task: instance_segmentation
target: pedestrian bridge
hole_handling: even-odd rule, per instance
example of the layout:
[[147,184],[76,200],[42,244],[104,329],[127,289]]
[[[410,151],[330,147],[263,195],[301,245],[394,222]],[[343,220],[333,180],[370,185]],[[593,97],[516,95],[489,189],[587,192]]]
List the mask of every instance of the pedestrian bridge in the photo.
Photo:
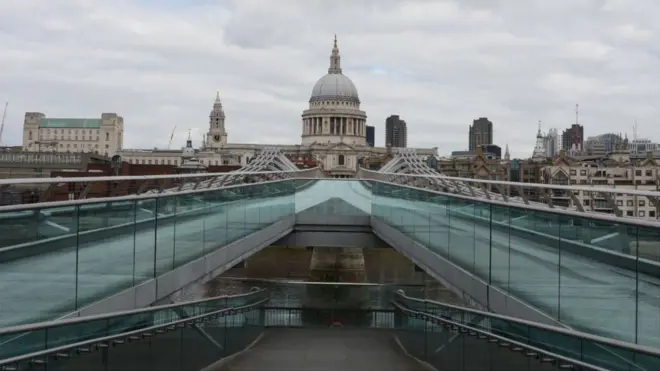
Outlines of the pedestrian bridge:
[[[338,226],[368,226],[375,236],[414,261],[422,269],[483,309],[546,324],[566,326],[639,344],[660,346],[660,250],[654,242],[660,240],[660,222],[551,207],[471,185],[469,180],[400,171],[391,173],[360,170],[358,179],[321,179],[317,171],[249,172],[228,174],[189,174],[179,186],[125,196],[0,207],[0,326],[145,307],[193,282],[211,278],[293,232],[297,225]],[[43,182],[82,181],[56,179]]]

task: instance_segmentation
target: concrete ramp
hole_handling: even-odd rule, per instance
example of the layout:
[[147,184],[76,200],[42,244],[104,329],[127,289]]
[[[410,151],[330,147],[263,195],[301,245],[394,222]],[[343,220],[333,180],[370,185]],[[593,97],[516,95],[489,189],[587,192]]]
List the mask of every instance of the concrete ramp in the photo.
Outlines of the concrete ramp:
[[276,371],[286,370],[291,371],[365,371],[369,370],[388,371],[431,370],[431,369],[406,355],[396,342],[391,332],[387,330],[332,328],[313,329],[301,328],[282,328],[280,329],[269,329],[260,340],[247,350],[207,370],[228,371]]

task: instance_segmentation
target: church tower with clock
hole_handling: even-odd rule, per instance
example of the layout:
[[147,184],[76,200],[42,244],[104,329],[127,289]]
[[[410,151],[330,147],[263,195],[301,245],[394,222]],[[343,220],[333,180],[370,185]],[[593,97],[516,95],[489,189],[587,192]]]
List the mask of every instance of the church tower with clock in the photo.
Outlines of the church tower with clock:
[[225,119],[226,117],[220,100],[219,91],[218,91],[214,102],[212,111],[210,112],[209,121],[209,131],[206,137],[206,148],[210,148],[214,149],[222,147],[223,145],[227,144],[227,134],[225,128]]

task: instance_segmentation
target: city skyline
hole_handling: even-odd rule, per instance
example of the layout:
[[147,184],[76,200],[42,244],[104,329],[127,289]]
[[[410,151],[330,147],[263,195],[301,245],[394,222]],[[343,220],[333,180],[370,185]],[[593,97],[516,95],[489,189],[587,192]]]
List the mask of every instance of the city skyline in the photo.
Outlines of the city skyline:
[[[494,144],[511,149],[511,157],[531,157],[539,118],[545,128],[564,129],[574,123],[574,104],[580,102],[580,124],[585,127],[585,137],[611,132],[628,132],[637,118],[641,137],[658,138],[651,120],[659,111],[652,104],[660,95],[650,76],[660,75],[651,56],[656,48],[651,38],[655,3],[641,1],[634,10],[608,1],[600,8],[591,5],[599,2],[556,4],[544,2],[501,2],[495,7],[455,6],[452,2],[432,3],[368,1],[335,7],[319,2],[291,2],[290,6],[255,7],[253,1],[225,2],[210,6],[205,2],[119,2],[119,6],[63,0],[43,4],[32,1],[0,4],[0,22],[4,28],[3,44],[9,52],[0,57],[0,101],[11,101],[2,141],[6,144],[20,144],[24,112],[40,111],[51,117],[95,117],[101,112],[115,112],[125,117],[125,148],[166,147],[172,127],[178,125],[174,146],[182,145],[190,128],[198,144],[208,122],[208,106],[218,88],[227,116],[227,130],[231,142],[297,144],[300,140],[300,113],[318,76],[318,66],[327,64],[327,50],[336,32],[345,61],[344,70],[360,89],[361,102],[368,115],[367,124],[376,127],[376,146],[383,146],[385,118],[398,113],[408,121],[408,145],[412,147],[438,147],[440,156],[468,148],[467,132],[472,120],[484,116],[493,122]],[[297,33],[292,17],[306,17],[316,26]],[[361,16],[360,29],[350,19]],[[381,22],[370,15],[376,9]],[[425,48],[416,48],[415,43],[424,43]],[[382,22],[384,16],[394,22]]]

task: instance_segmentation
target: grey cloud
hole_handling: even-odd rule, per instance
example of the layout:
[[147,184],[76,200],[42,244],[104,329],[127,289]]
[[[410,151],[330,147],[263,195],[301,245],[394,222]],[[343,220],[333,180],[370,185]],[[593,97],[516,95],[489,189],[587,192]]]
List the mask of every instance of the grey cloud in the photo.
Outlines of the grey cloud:
[[[638,118],[643,135],[659,140],[660,133],[652,119],[658,115],[659,88],[658,45],[660,4],[656,1],[591,0],[577,1],[514,0],[430,1],[366,0],[283,0],[276,2],[249,0],[219,1],[84,0],[0,1],[0,101],[10,100],[9,118],[2,142],[19,144],[23,112],[37,110],[52,116],[95,116],[104,111],[115,111],[126,117],[126,147],[166,146],[172,126],[178,126],[174,147],[182,145],[188,129],[193,129],[195,142],[202,136],[216,88],[220,90],[227,115],[230,142],[297,143],[300,139],[300,117],[315,81],[326,72],[333,34],[338,33],[344,72],[355,81],[370,123],[377,126],[377,143],[383,144],[384,118],[396,112],[409,122],[410,146],[438,146],[442,154],[467,148],[467,127],[476,117],[487,116],[495,123],[495,143],[509,144],[514,156],[531,155],[539,118],[545,127],[563,128],[574,121],[574,105],[579,102],[587,136],[627,128]],[[373,73],[375,67],[386,73]]]

